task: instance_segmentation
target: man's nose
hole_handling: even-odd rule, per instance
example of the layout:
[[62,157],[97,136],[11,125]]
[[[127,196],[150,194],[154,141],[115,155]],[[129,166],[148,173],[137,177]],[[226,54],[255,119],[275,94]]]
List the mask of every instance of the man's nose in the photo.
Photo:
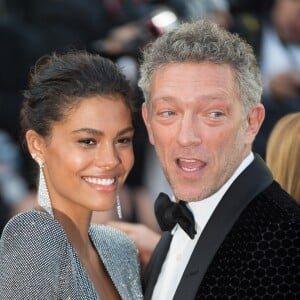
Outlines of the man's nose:
[[201,143],[201,122],[200,117],[196,115],[191,113],[188,113],[183,115],[179,122],[179,128],[177,137],[177,141],[180,145],[184,146],[188,146]]

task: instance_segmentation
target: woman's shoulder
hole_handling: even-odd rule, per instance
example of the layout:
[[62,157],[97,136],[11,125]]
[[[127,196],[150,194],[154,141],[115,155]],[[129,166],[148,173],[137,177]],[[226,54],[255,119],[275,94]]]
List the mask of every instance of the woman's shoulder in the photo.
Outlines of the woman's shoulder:
[[10,248],[17,247],[31,243],[38,243],[41,248],[51,247],[54,243],[66,241],[67,239],[63,229],[57,221],[53,217],[48,214],[44,212],[38,211],[33,209],[22,213],[18,214],[10,219],[4,228],[1,238],[1,243],[5,245]]
[[[39,230],[44,228],[48,229],[52,228],[57,230],[58,231],[63,231],[62,227],[60,225],[52,216],[45,212],[36,210],[37,209],[33,209],[28,211],[22,212],[16,215],[9,220],[6,225],[4,231],[7,230],[18,228],[20,230],[36,229]],[[42,231],[46,231],[45,229]]]
[[68,262],[68,244],[66,236],[62,228],[57,221],[47,213],[35,210],[31,210],[14,216],[6,225],[0,240],[0,299],[50,299],[54,295],[59,295],[61,288],[60,278],[65,278]]

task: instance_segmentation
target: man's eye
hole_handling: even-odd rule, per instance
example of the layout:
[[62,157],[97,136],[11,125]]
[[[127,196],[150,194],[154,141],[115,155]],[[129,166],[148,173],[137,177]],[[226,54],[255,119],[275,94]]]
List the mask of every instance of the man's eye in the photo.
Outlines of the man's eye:
[[158,114],[163,117],[168,118],[176,114],[172,111],[164,111]]
[[210,117],[215,118],[219,118],[224,116],[224,113],[219,111],[212,111],[214,112],[210,112],[209,115]]
[[90,138],[85,138],[87,139],[83,139],[79,140],[79,143],[85,145],[95,145],[96,143],[96,141],[95,140]]

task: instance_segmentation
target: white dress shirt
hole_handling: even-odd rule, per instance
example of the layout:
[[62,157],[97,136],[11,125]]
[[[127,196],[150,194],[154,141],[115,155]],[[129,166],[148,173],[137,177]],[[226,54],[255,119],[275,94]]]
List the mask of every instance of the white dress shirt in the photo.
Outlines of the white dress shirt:
[[243,161],[227,182],[214,194],[207,198],[200,201],[193,202],[189,202],[188,206],[193,213],[195,220],[195,224],[197,233],[192,240],[179,225],[175,226],[172,232],[173,236],[171,244],[163,265],[152,295],[152,300],[169,300],[173,298],[182,276],[197,242],[205,226],[213,212],[225,193],[233,182],[244,169],[253,161],[254,157],[252,151]]

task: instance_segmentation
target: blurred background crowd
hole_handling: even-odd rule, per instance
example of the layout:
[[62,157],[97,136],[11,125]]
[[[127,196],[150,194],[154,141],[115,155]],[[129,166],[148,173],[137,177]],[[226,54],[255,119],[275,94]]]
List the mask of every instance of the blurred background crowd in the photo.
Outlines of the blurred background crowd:
[[[120,66],[134,87],[138,107],[143,103],[142,95],[137,87],[139,57],[141,49],[150,41],[184,21],[208,18],[245,38],[254,48],[263,76],[264,89],[262,101],[266,108],[266,119],[254,145],[254,151],[265,157],[268,138],[276,122],[287,114],[300,111],[300,0],[172,0],[166,1],[134,0],[0,0],[0,190],[0,233],[4,225],[10,217],[20,211],[31,207],[35,197],[35,179],[36,171],[31,160],[25,155],[19,142],[19,111],[22,98],[22,92],[26,87],[30,69],[40,56],[54,52],[64,52],[71,49],[84,49],[110,58]],[[154,217],[152,205],[160,190],[170,194],[170,190],[162,174],[154,154],[153,148],[149,145],[146,132],[140,114],[135,117],[136,132],[134,146],[136,159],[134,167],[120,196],[122,200],[123,217],[127,221],[144,223],[154,229],[158,229]],[[115,218],[115,212],[94,214],[95,222]]]

